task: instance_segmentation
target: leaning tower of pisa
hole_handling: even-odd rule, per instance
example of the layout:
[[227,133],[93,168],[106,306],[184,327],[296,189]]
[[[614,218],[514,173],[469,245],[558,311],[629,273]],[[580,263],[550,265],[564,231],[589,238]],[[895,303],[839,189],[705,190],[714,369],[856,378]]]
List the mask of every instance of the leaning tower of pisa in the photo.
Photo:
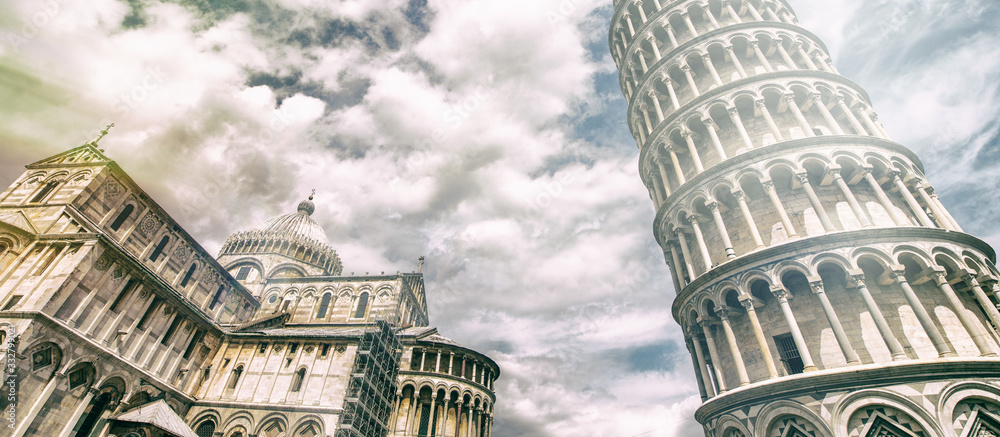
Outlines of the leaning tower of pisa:
[[657,212],[653,232],[671,270],[677,293],[671,308],[685,335],[703,402],[695,416],[710,437],[867,436],[975,437],[1000,435],[1000,381],[998,289],[994,250],[978,238],[965,233],[933,192],[918,157],[890,137],[877,118],[865,90],[835,70],[823,42],[798,24],[795,14],[783,0],[617,0],[608,39],[628,104],[627,121],[640,149],[639,172]]

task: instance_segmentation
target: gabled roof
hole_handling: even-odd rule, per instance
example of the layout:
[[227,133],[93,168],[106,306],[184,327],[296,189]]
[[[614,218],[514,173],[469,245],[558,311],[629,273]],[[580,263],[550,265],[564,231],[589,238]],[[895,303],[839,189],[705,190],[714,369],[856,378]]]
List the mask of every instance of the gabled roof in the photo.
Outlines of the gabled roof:
[[137,407],[118,416],[112,419],[115,420],[125,422],[148,424],[160,429],[175,437],[199,437],[195,433],[169,406],[164,400],[160,399]]
[[39,234],[38,230],[33,225],[30,220],[22,211],[17,210],[15,211],[0,211],[0,221],[10,225],[29,234]]
[[28,168],[51,166],[98,165],[111,163],[113,161],[105,156],[101,150],[96,147],[91,143],[87,143],[82,146],[67,151],[44,159],[28,165]]

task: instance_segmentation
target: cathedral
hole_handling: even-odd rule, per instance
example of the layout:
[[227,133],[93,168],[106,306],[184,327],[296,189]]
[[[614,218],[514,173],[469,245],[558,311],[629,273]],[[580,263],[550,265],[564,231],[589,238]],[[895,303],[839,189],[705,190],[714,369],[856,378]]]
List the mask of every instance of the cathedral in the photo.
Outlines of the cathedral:
[[381,437],[385,436],[490,437],[495,403],[494,384],[501,372],[494,360],[441,335],[430,324],[422,273],[418,272],[344,277],[342,262],[322,227],[312,218],[316,208],[311,197],[289,213],[272,218],[256,228],[233,234],[214,258],[98,147],[96,141],[26,166],[27,171],[0,195],[0,347],[5,355],[3,374],[3,435],[70,437]]
[[615,0],[608,42],[628,104],[626,120],[639,148],[638,171],[656,210],[652,233],[671,271],[676,292],[671,313],[683,330],[703,403],[694,415],[709,437],[994,437],[1000,434],[1000,290],[994,249],[963,230],[934,193],[918,155],[893,140],[878,120],[865,89],[837,72],[823,42],[800,24],[785,0]]

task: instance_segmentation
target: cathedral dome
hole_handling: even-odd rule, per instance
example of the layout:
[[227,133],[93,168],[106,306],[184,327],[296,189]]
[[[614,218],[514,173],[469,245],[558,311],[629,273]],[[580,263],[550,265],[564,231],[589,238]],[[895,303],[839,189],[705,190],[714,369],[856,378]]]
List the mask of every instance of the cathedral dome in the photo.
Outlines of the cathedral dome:
[[268,220],[256,230],[264,232],[287,236],[289,239],[302,238],[328,244],[329,239],[323,228],[317,222],[311,218],[311,214],[315,211],[315,206],[311,200],[307,200],[300,203],[298,206],[297,212],[274,217]]
[[[335,250],[331,247],[328,236],[325,231],[310,215],[316,211],[311,195],[308,200],[299,203],[296,212],[273,217],[258,227],[231,235],[224,244],[220,254],[220,260],[230,258],[241,259],[246,256],[258,258],[268,271],[271,264],[280,265],[281,260],[292,261],[309,266],[318,267],[323,274],[339,275],[342,269],[342,264]],[[278,272],[261,272],[268,277]]]

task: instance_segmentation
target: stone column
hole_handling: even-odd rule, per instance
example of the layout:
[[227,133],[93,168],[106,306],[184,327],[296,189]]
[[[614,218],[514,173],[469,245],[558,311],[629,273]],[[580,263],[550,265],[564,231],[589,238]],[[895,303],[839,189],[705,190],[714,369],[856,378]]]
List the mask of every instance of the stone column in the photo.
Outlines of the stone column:
[[689,278],[693,281],[697,276],[694,272],[691,254],[689,248],[686,236],[682,230],[678,228],[674,231],[678,237],[682,252],[682,254],[685,260],[685,265],[688,270]]
[[834,180],[847,200],[849,205],[862,227],[872,227],[873,225],[863,210],[844,179],[843,179],[839,169],[834,169],[832,172]]
[[938,353],[940,357],[956,356],[955,351],[948,345],[943,336],[931,319],[926,309],[922,304],[903,274],[900,265],[900,270],[887,270],[888,278],[900,286],[907,301],[917,318],[923,329],[929,337]]
[[654,199],[656,202],[658,209],[663,204],[666,198],[659,185],[654,178],[650,177],[653,179],[652,184],[654,188]]
[[637,9],[640,17],[640,23],[644,23],[647,21],[647,17],[644,10],[640,5]]
[[814,209],[817,214],[822,225],[827,233],[837,230],[830,220],[826,211],[811,185],[807,173],[800,173],[796,175],[803,187]]
[[750,384],[749,377],[733,331],[729,320],[730,310],[727,306],[718,306],[716,312],[720,318],[722,327],[726,337],[729,348],[736,366],[737,372],[741,387]]
[[674,168],[677,177],[680,185],[686,184],[686,180],[684,176],[683,170],[680,164],[675,150],[673,146],[665,148],[668,152]]
[[[816,58],[815,58],[819,63],[820,68],[825,71],[831,73],[836,73],[831,67],[825,60],[823,56],[816,56]],[[813,53],[817,53],[815,50]]]
[[671,102],[675,111],[679,109],[680,106],[676,92],[672,81],[665,72],[661,78],[661,79],[664,84],[667,88]]
[[851,280],[861,296],[884,342],[889,350],[894,361],[902,360],[907,358],[900,344],[893,334],[878,305],[872,296],[866,285],[863,273],[859,270],[849,272]]
[[664,251],[664,255],[667,260],[668,265],[671,273],[671,277],[675,291],[675,294],[679,294],[680,290],[683,288],[679,277],[682,274],[679,270],[679,263],[677,259],[676,255],[673,251],[668,249]]
[[977,279],[966,273],[965,279],[969,284],[974,295],[977,300],[994,326],[1000,329],[1000,311],[998,311],[998,307],[990,300]]
[[739,114],[738,109],[734,106],[735,107],[727,108],[728,112],[734,124],[737,128],[744,143],[747,149],[753,149],[754,147],[752,142],[748,134],[741,118]]
[[847,105],[843,96],[838,94],[835,98],[836,104],[847,117],[850,123],[855,130],[859,135],[866,135],[868,134],[857,118]]
[[870,169],[863,169],[865,179],[876,194],[883,207],[893,220],[897,226],[910,226],[911,224],[906,218],[901,216],[892,203],[878,182],[871,173]]
[[99,392],[95,389],[91,387],[86,389],[86,394],[78,403],[72,415],[67,418],[67,422],[60,434],[59,437],[69,437],[78,422],[88,406],[89,406],[94,397]]
[[873,112],[872,112],[870,117],[873,121],[875,125],[882,134],[885,139],[891,140],[891,139],[884,127],[879,120],[877,114]]
[[719,387],[719,393],[721,394],[728,391],[720,366],[721,361],[719,358],[719,354],[711,330],[711,323],[706,320],[701,320],[698,322],[705,336],[708,351],[712,362],[712,366],[717,383]]
[[697,216],[692,214],[693,215],[688,216],[688,221],[692,226],[694,235],[702,257],[705,268],[704,272],[707,272],[711,270],[713,264],[702,232],[700,226],[699,221]]
[[865,123],[874,136],[880,138],[885,138],[879,128],[870,117],[865,106],[859,104],[856,107],[861,118]]
[[814,280],[809,282],[812,292],[820,301],[827,319],[834,333],[845,359],[848,364],[861,364],[860,359],[850,342],[848,337],[825,291],[823,284],[821,280]]
[[641,47],[638,47],[636,51],[636,55],[638,58],[640,63],[642,74],[643,76],[649,72],[649,67],[645,59],[645,56],[642,54]]
[[709,396],[706,388],[706,384],[700,372],[699,364],[700,364],[696,357],[696,353],[691,339],[685,336],[685,342],[690,355],[691,355],[694,366],[696,380],[699,390],[699,392],[703,402],[707,400]]
[[690,17],[689,13],[685,12],[681,14],[684,21],[691,33],[693,37],[698,37],[699,35]]
[[897,171],[893,170],[890,175],[895,186],[923,226],[930,227],[937,227],[930,219],[901,179]]
[[777,48],[779,53],[786,65],[790,70],[798,70],[799,68],[783,45],[782,45],[780,41],[775,41]]
[[708,53],[704,53],[706,54],[702,54],[702,58],[705,65],[709,71],[712,77],[718,86],[722,86],[723,83],[711,59],[711,55]]
[[405,428],[407,435],[414,435],[419,431],[418,426],[414,426],[414,420],[416,417],[416,411],[418,407],[419,395],[416,389],[414,389],[410,399],[407,415],[408,415]]
[[755,101],[755,105],[761,113],[765,119],[772,133],[777,141],[785,141],[771,114],[766,106],[766,101],[762,99]]
[[937,220],[939,227],[949,230],[956,231],[952,226],[952,224],[944,212],[930,197],[924,187],[924,182],[917,178],[914,182],[914,187],[918,194],[924,202],[931,210]]
[[439,437],[447,437],[447,431],[448,421],[450,414],[450,400],[446,397],[443,403],[444,407],[443,420],[441,425],[438,430],[439,434]]
[[652,100],[657,117],[657,125],[665,119],[664,113],[656,92],[651,90],[647,95]]
[[730,16],[733,20],[735,24],[741,24],[742,20],[736,11],[733,7],[730,0],[724,0],[722,4],[724,9],[728,12]]
[[720,157],[720,162],[728,159],[727,155],[722,145],[717,133],[717,127],[714,121],[711,117],[706,117],[702,119],[702,122],[705,127],[716,150]]
[[763,248],[764,244],[754,219],[748,206],[746,200],[744,191],[737,191],[732,194],[736,197],[744,219],[745,220],[758,249]]
[[986,340],[986,333],[981,330],[979,326],[967,314],[965,305],[963,304],[946,278],[944,268],[940,267],[933,267],[926,275],[924,280],[933,280],[939,289],[949,302],[949,304],[980,352],[981,356],[988,357],[996,356],[997,354]]
[[666,192],[668,198],[671,194],[669,180],[667,176],[667,171],[665,167],[661,161],[661,157],[654,157],[654,161],[656,161],[657,166],[663,186]]
[[785,319],[804,365],[804,372],[809,372],[817,370],[807,346],[788,302],[789,294],[787,290],[779,287],[772,287],[771,291],[777,299]]
[[717,228],[719,232],[725,248],[728,259],[735,259],[736,257],[735,251],[720,211],[719,204],[713,201],[706,205],[711,212]]
[[776,210],[782,223],[785,227],[788,234],[789,238],[797,238],[798,236],[782,203],[776,192],[773,181],[767,180],[762,182],[762,184],[773,206]]
[[676,245],[668,241],[668,246],[672,249],[670,250],[673,261],[677,266],[674,272],[676,272],[678,276],[678,281],[681,286],[677,290],[678,294],[685,284],[686,285],[683,279],[684,271],[680,270],[682,265],[686,268],[687,264],[680,261],[677,248],[675,248]]
[[623,17],[627,23],[627,27],[629,31],[628,36],[628,38],[633,38],[635,34],[635,29],[631,19],[631,15],[628,11],[623,14]]
[[734,50],[733,46],[725,46],[725,49],[737,70],[743,80],[748,77],[748,75],[744,68],[742,64],[739,60]]
[[693,348],[696,359],[702,378],[705,383],[706,393],[708,397],[713,397],[717,394],[709,372],[700,341],[697,336],[694,335],[694,330],[692,326],[691,338],[692,338],[694,342]]
[[803,59],[807,66],[811,70],[819,70],[819,69],[805,51],[802,46],[802,43],[796,42],[793,46],[793,50],[798,52],[798,53]]
[[[65,377],[64,371],[67,370],[66,365],[62,365],[62,368],[53,373],[40,394],[34,399],[30,407],[25,413],[17,415],[18,424],[17,428],[13,431],[12,437],[22,437],[26,435],[27,429],[31,426],[38,414],[45,406],[56,387]],[[68,418],[72,421],[74,418]]]
[[752,329],[767,370],[769,379],[777,378],[778,374],[775,362],[772,356],[754,307],[754,302],[753,298],[748,296],[740,301],[747,312]]
[[832,132],[837,135],[844,135],[845,133],[831,113],[823,101],[821,93],[813,93],[809,96],[813,99],[815,105],[829,125]]
[[951,222],[953,229],[959,232],[965,232],[962,228],[950,213],[940,200],[932,187],[928,185],[925,189],[932,200],[944,214],[947,220]]
[[755,21],[764,21],[763,17],[762,17],[754,6],[748,1],[743,1],[744,6],[748,9]]
[[754,51],[759,61],[769,74],[774,71],[774,70],[770,63],[766,58],[763,52],[759,47],[759,42],[755,41],[751,41],[750,44],[751,49]]
[[645,124],[647,135],[652,135],[654,128],[649,116],[649,106],[645,102],[641,102],[638,106],[643,118]]
[[701,173],[705,171],[699,154],[695,143],[693,139],[693,132],[685,129],[682,133],[686,143],[697,173]]
[[666,31],[669,39],[673,48],[678,48],[679,46],[675,33],[669,23],[664,19],[663,29]]
[[714,29],[718,29],[722,26],[720,26],[718,21],[714,15],[711,11],[708,5],[706,4],[703,10],[706,15],[708,18]]
[[697,86],[695,79],[694,79],[692,70],[690,66],[686,64],[681,66],[682,73],[683,72],[690,86],[695,97],[699,97],[701,94]]
[[786,103],[803,130],[806,137],[816,137],[811,126],[806,119],[801,111],[801,109],[796,103],[794,94],[786,94],[784,97]]

